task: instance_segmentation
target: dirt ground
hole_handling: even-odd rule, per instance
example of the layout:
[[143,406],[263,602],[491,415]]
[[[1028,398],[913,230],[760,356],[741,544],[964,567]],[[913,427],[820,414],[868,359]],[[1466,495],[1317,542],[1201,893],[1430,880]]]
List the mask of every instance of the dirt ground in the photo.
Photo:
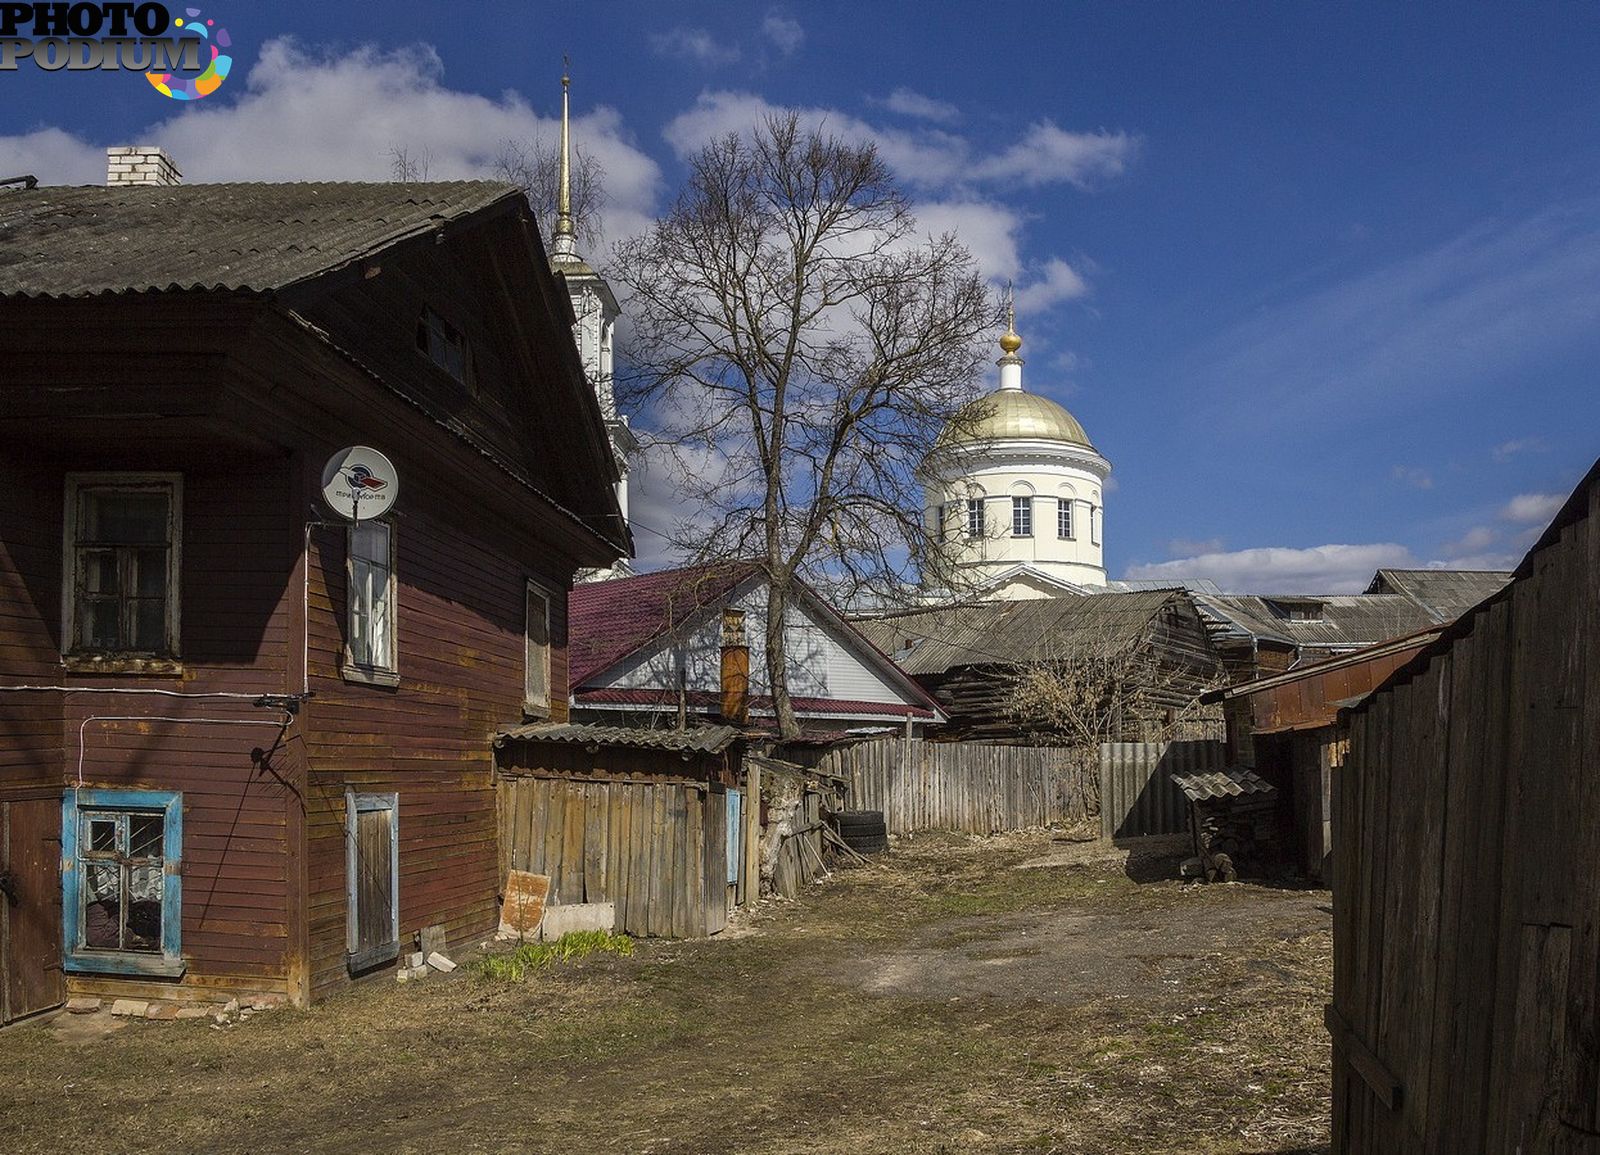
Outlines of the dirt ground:
[[493,983],[470,969],[416,983],[372,982],[309,1011],[277,1010],[222,1029],[201,1022],[109,1024],[105,1016],[62,1016],[0,1033],[0,1145],[9,1151],[320,1152],[634,1152],[668,1155],[940,1153],[1245,1153],[1303,1155],[1327,1151],[1328,1044],[1320,1020],[1331,973],[1328,892],[1261,885],[1201,886],[1176,882],[1171,858],[1059,843],[1040,833],[981,840],[934,835],[899,841],[880,866],[835,872],[796,902],[767,905],[715,941],[641,943],[633,958],[599,956],[542,972],[521,985]]

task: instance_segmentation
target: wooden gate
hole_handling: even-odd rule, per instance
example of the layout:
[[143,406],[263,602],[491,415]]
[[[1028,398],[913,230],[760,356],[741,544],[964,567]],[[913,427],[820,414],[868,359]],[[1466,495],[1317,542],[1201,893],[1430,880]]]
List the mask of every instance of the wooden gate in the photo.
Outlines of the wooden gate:
[[5,1023],[61,1005],[65,996],[62,963],[61,816],[60,791],[52,790],[48,796],[0,801],[0,1023]]
[[1185,799],[1172,780],[1172,774],[1190,774],[1222,769],[1226,763],[1226,745],[1218,741],[1177,741],[1166,743],[1103,743],[1100,747],[1100,777],[1102,832],[1105,837],[1122,838],[1181,833],[1188,831],[1188,813]]

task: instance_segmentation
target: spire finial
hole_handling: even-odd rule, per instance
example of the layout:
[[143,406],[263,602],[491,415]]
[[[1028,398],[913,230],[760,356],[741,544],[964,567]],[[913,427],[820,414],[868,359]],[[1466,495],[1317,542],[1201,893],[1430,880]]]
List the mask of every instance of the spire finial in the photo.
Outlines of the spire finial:
[[570,145],[569,112],[570,58],[563,54],[562,97],[562,118],[561,122],[558,196],[558,210],[553,247],[555,254],[563,256],[572,256],[575,252],[575,236],[571,211],[570,184]]
[[1015,328],[1015,317],[1014,294],[1011,282],[1007,281],[1006,298],[1007,330],[1001,337],[999,343],[1007,359],[1013,359],[1023,343]]

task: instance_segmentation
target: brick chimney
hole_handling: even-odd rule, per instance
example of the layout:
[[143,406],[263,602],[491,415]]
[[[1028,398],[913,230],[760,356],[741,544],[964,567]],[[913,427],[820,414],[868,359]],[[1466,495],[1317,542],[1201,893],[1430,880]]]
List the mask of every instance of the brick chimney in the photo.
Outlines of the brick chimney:
[[722,621],[720,695],[721,701],[720,712],[725,723],[736,726],[747,725],[749,717],[749,652],[745,632],[745,612],[729,608],[723,610]]
[[182,183],[182,175],[170,157],[158,146],[120,146],[107,149],[107,187],[138,186],[174,186]]

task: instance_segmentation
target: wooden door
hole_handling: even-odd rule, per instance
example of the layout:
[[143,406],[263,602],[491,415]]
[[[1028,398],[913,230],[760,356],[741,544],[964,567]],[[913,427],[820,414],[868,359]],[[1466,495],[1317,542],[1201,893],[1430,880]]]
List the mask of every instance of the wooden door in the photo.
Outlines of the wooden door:
[[65,997],[62,961],[61,830],[61,801],[55,797],[0,802],[0,1024],[61,1005]]
[[397,795],[347,794],[348,943],[349,969],[355,973],[397,958],[399,951],[398,912],[398,808]]

